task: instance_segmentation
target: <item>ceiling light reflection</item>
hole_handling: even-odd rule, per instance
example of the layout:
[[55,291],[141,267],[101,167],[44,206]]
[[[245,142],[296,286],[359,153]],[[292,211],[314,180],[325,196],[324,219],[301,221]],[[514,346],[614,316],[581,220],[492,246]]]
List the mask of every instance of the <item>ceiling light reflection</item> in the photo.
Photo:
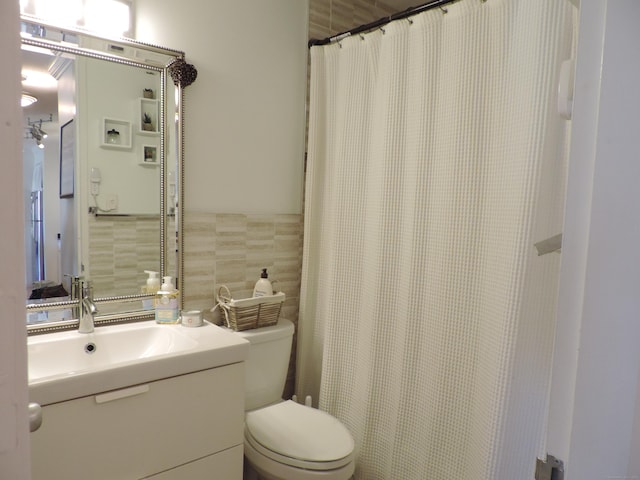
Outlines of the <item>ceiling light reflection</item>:
[[37,71],[25,69],[22,72],[23,81],[22,83],[23,87],[28,87],[52,90],[57,90],[57,82],[55,78],[48,73],[40,71]]
[[31,95],[24,93],[22,93],[21,98],[21,107],[26,107],[33,104],[37,102],[37,98]]

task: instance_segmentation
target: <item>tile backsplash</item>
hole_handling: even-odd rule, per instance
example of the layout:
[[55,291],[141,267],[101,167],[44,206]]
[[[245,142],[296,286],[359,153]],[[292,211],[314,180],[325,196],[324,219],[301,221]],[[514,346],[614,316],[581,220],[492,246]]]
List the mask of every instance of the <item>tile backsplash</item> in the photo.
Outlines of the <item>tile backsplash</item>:
[[263,268],[267,268],[275,290],[284,291],[287,297],[281,315],[297,323],[302,257],[303,224],[301,215],[253,215],[186,212],[184,226],[184,308],[208,311],[215,305],[215,296],[220,285],[227,285],[234,298],[246,298],[251,296],[253,288]]
[[141,286],[145,284],[146,278],[145,270],[159,270],[160,258],[158,246],[160,235],[160,224],[158,217],[144,216],[100,216],[88,215],[89,235],[88,262],[88,271],[84,273],[91,279],[96,296],[126,295],[134,293],[140,293]]
[[[394,6],[393,0],[382,1],[378,0],[310,0],[309,38],[321,39],[385,17],[404,9]],[[416,6],[424,2],[416,1]]]
[[[303,215],[257,215],[187,212],[184,221],[184,285],[180,286],[186,310],[202,310],[206,319],[219,323],[222,319],[209,311],[214,307],[216,292],[220,285],[227,285],[234,298],[249,298],[262,269],[266,267],[275,289],[287,295],[280,316],[290,319],[297,327],[302,261],[303,233]],[[129,216],[89,217],[91,278],[98,296],[128,294],[139,291],[145,280],[144,269],[157,270],[159,263],[158,247],[159,225],[157,218]],[[292,395],[295,373],[295,340],[285,396]],[[173,256],[168,258],[171,265]]]
[[[274,288],[287,296],[280,315],[294,322],[297,331],[302,260],[303,234],[303,215],[253,215],[204,213],[186,211],[184,223],[184,284],[182,288],[184,297],[184,308],[202,310],[206,318],[217,323],[221,321],[220,317],[209,312],[215,304],[215,296],[220,285],[226,285],[235,299],[250,297],[262,268],[267,268]],[[294,337],[289,371],[283,398],[289,398],[294,392],[296,342]]]

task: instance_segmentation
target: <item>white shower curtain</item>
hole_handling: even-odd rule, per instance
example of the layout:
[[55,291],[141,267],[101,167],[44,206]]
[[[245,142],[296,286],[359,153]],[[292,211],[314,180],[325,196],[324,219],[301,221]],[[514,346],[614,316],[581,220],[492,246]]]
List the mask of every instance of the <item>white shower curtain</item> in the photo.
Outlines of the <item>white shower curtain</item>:
[[340,418],[355,436],[357,457],[356,478],[370,480],[533,480],[536,456],[542,456],[560,254],[537,256],[534,243],[561,232],[566,160],[566,122],[555,111],[559,64],[571,55],[575,9],[565,0],[464,0],[390,24],[372,33],[350,37],[337,44],[312,48],[309,142],[297,385],[298,396],[319,395],[319,407]]

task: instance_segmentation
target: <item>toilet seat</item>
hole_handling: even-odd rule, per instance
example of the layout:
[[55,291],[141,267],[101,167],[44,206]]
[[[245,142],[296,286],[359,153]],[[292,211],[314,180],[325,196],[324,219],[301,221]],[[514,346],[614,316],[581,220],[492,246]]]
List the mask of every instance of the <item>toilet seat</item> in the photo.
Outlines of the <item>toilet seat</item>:
[[349,464],[353,459],[354,442],[348,430],[336,419],[327,413],[319,410],[304,406],[290,400],[247,413],[245,423],[245,440],[259,453],[279,463],[302,469],[323,471],[337,469]]
[[257,451],[245,437],[244,448],[244,452],[246,461],[245,472],[247,475],[246,479],[256,479],[253,475],[255,473],[259,474],[260,478],[267,480],[351,480],[355,470],[355,462],[351,461],[342,467],[330,470],[315,470],[299,468],[281,463],[266,456]]

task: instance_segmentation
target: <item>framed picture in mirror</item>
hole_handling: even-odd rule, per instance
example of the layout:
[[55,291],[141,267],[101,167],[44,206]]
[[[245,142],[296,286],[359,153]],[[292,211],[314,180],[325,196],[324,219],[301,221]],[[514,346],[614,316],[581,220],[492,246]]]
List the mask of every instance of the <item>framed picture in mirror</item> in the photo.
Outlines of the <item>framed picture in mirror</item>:
[[145,165],[158,166],[159,164],[158,160],[157,147],[154,145],[143,145],[143,160],[140,164]]

